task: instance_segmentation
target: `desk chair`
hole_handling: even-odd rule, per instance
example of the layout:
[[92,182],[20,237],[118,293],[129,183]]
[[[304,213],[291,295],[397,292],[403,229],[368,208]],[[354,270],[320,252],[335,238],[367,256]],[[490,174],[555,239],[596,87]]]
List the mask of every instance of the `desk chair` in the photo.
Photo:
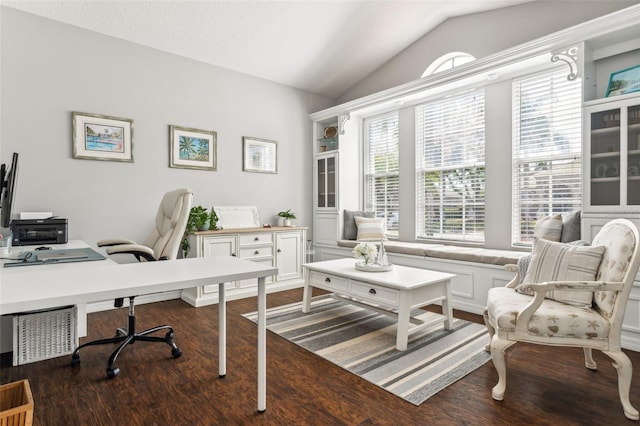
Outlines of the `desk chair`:
[[[142,245],[126,239],[113,239],[98,241],[98,246],[106,246],[108,255],[119,254],[133,254],[139,262],[148,261],[171,260],[176,259],[191,208],[193,193],[188,189],[177,189],[164,195],[157,213],[154,227]],[[167,344],[172,348],[171,353],[174,358],[180,357],[182,352],[173,341],[174,333],[173,328],[168,325],[157,326],[141,332],[136,332],[135,323],[134,300],[136,296],[129,296],[128,329],[118,328],[115,337],[88,342],[79,346],[72,355],[72,365],[78,365],[80,361],[79,350],[87,346],[121,343],[110,356],[107,363],[107,375],[110,380],[119,374],[119,369],[112,367],[119,355],[126,346],[137,341],[162,342]],[[148,335],[161,330],[168,330],[164,337],[152,336]],[[114,307],[123,307],[124,298],[115,299]]]

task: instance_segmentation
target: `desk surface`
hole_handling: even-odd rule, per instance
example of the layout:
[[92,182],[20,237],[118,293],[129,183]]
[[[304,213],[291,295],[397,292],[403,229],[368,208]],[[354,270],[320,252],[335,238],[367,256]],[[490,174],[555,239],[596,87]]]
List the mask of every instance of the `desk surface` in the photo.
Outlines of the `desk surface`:
[[278,268],[229,256],[211,256],[198,258],[182,259],[167,261],[118,264],[109,260],[49,265],[37,265],[19,268],[0,268],[0,315],[82,303],[87,303],[124,297],[176,290],[211,284],[269,276],[277,274]]

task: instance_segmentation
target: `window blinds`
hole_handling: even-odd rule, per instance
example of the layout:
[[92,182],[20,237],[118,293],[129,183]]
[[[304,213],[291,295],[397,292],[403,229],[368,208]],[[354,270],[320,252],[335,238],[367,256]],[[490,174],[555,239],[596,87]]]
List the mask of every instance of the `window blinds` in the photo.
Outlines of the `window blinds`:
[[421,238],[476,242],[484,242],[485,165],[484,89],[479,89],[424,104],[416,106],[416,237]]
[[376,212],[374,216],[384,218],[388,238],[398,237],[399,215],[399,115],[397,111],[378,116],[364,119],[365,148],[365,205],[367,210]]
[[561,68],[512,81],[513,151],[512,185],[513,191],[512,242],[515,246],[532,244],[535,222],[541,216],[562,213],[569,213],[581,208],[581,84],[579,80],[568,81],[566,68]]

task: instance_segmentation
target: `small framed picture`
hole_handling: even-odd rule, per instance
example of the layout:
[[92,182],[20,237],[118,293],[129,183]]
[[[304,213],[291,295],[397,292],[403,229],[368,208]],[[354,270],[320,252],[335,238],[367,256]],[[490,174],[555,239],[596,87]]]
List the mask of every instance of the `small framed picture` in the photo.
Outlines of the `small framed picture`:
[[610,77],[605,97],[615,96],[640,91],[640,65],[636,66],[612,73]]
[[272,173],[277,173],[277,142],[264,139],[249,137],[243,137],[243,170],[249,172]]
[[170,139],[170,167],[175,168],[179,168],[205,170],[213,171],[217,170],[217,133],[214,131],[210,131],[181,127],[169,125]]
[[72,112],[72,132],[73,158],[112,161],[133,162],[133,120],[123,118],[77,112]]

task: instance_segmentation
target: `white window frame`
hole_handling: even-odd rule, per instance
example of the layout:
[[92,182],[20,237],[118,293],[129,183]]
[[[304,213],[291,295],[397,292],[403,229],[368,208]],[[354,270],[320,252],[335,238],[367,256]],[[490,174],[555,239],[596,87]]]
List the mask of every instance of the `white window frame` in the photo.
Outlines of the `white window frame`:
[[[533,240],[533,233],[537,219],[542,216],[569,213],[581,209],[582,197],[582,164],[581,160],[582,140],[582,123],[581,80],[569,81],[565,67],[560,67],[517,78],[512,81],[512,207],[511,242],[514,247],[532,246]],[[527,94],[528,99],[525,105],[522,93],[523,89]],[[533,132],[539,132],[541,135],[529,136]],[[532,100],[536,94],[542,95]]]

